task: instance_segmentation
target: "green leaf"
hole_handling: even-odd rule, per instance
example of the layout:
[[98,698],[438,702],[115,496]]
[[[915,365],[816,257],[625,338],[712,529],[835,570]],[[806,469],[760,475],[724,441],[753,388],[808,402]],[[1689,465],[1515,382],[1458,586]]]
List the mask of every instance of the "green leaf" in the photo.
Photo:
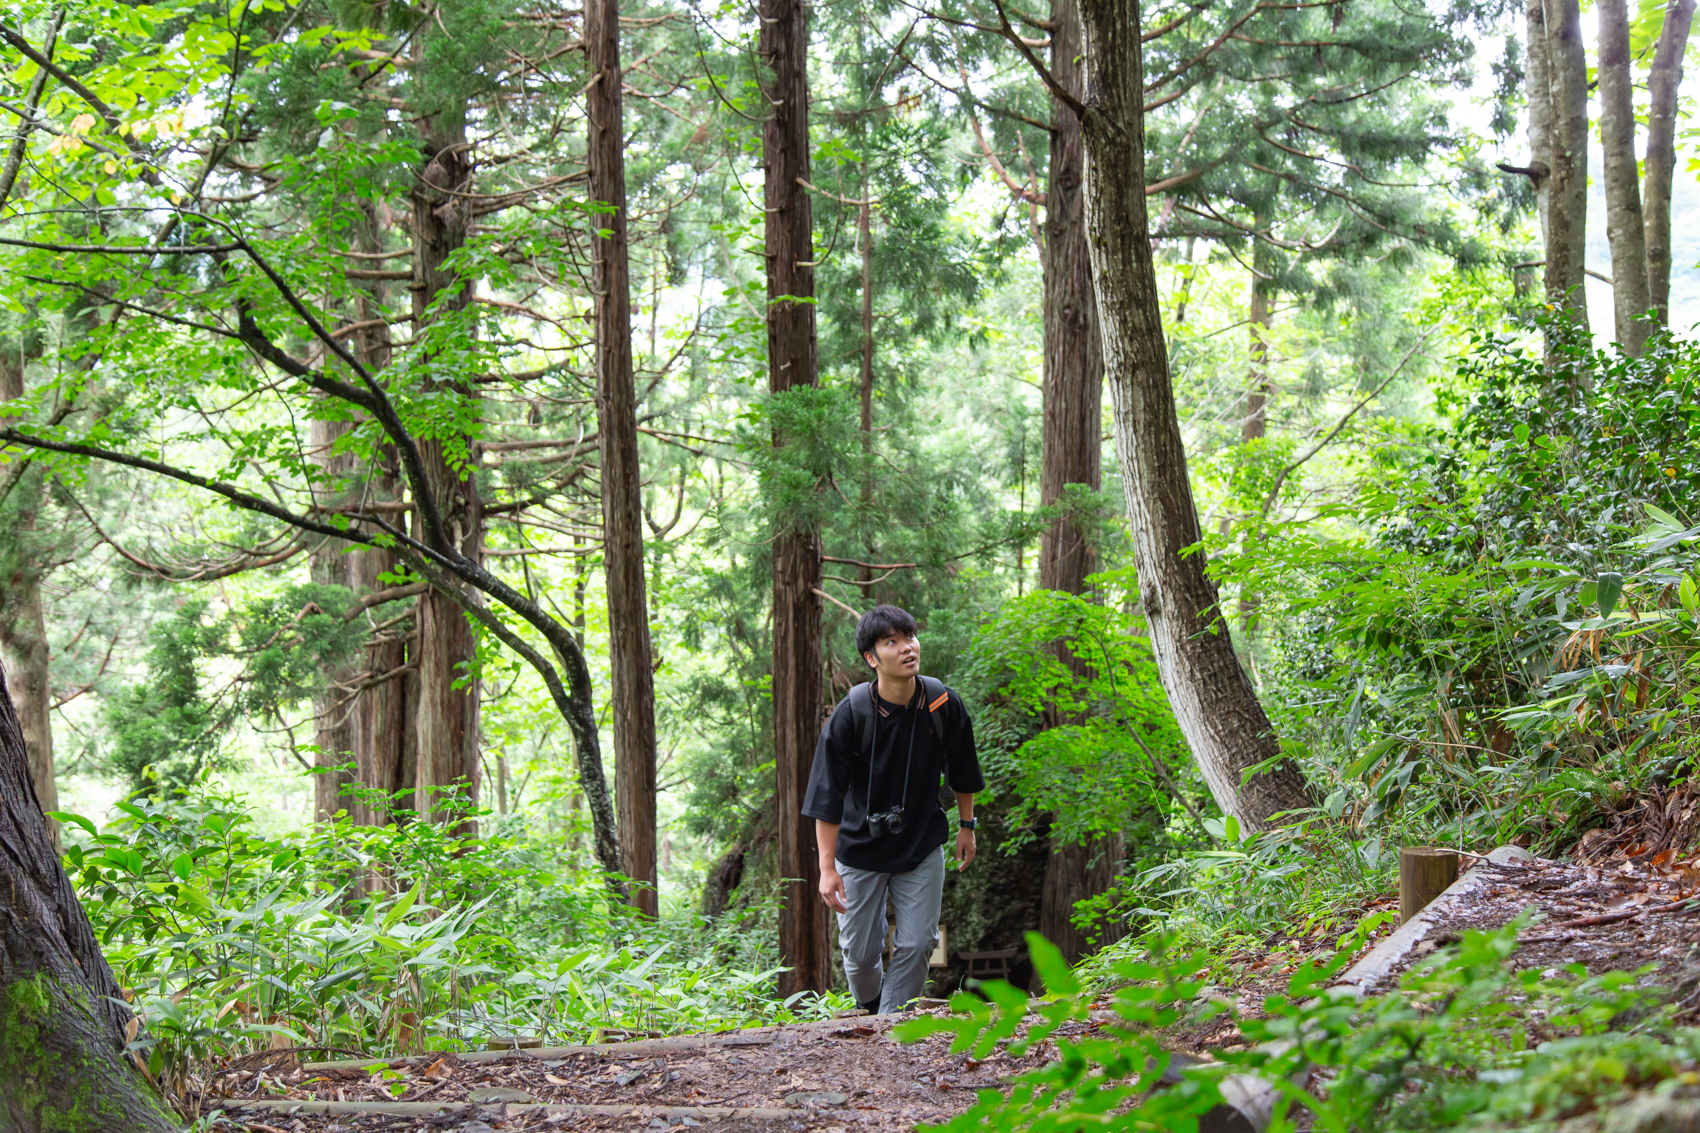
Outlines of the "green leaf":
[[1526,444],[1530,437],[1530,429],[1527,423],[1523,422],[1518,422],[1513,428],[1513,435],[1519,444]]
[[67,823],[76,825],[86,830],[89,834],[98,836],[98,832],[94,824],[88,819],[82,816],[61,811],[47,811],[46,816],[63,824]]
[[1345,778],[1356,778],[1364,776],[1374,770],[1382,761],[1401,741],[1395,736],[1382,739],[1373,744],[1364,755],[1347,766],[1342,773]]
[[423,888],[423,878],[396,903],[385,916],[380,926],[386,931],[390,930],[405,916],[415,903]]
[[1059,949],[1037,932],[1030,931],[1025,934],[1029,949],[1029,957],[1049,993],[1072,996],[1080,991],[1078,983]]
[[1623,587],[1623,576],[1616,572],[1600,572],[1596,589],[1596,597],[1602,617],[1610,617],[1621,595]]
[[193,871],[194,861],[192,855],[186,852],[177,856],[173,861],[171,867],[172,873],[183,881],[188,881]]

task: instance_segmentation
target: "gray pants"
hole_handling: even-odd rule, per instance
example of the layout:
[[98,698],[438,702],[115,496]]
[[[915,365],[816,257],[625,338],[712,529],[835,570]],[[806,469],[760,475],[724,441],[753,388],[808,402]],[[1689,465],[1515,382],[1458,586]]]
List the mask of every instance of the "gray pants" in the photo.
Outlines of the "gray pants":
[[[940,847],[910,872],[894,874],[879,873],[835,863],[844,882],[848,911],[837,915],[843,963],[848,987],[858,1004],[878,999],[880,1013],[895,1012],[920,995],[925,983],[929,956],[936,946],[945,868],[944,847]],[[887,924],[885,910],[888,891],[896,913],[892,958],[889,973],[882,970],[882,955]]]

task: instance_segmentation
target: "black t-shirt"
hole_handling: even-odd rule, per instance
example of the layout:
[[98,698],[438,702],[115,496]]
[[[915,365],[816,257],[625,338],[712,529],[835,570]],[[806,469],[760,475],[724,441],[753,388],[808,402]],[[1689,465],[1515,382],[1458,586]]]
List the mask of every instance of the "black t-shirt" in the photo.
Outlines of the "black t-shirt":
[[[947,703],[937,710],[945,714],[945,739],[942,746],[933,733],[922,683],[917,680],[915,696],[907,706],[894,705],[873,696],[876,718],[871,789],[872,812],[880,814],[899,802],[903,807],[904,831],[873,837],[865,820],[870,811],[870,769],[850,701],[867,696],[870,690],[859,686],[838,704],[818,739],[802,815],[841,826],[835,857],[847,866],[884,873],[909,873],[949,838],[949,821],[938,800],[941,775],[955,792],[972,793],[985,789],[978,761],[971,720],[958,694],[947,689]],[[908,783],[900,785],[908,763]]]

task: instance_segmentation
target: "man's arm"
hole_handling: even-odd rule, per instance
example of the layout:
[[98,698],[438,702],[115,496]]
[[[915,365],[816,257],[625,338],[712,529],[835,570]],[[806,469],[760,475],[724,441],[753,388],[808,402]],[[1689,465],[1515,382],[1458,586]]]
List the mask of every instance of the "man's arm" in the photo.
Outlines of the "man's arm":
[[839,824],[816,819],[817,844],[819,855],[819,892],[827,906],[837,912],[847,912],[847,898],[843,880],[836,869],[835,854],[839,831]]
[[[959,871],[965,870],[974,858],[976,847],[975,830],[965,829],[959,825],[956,842],[957,858],[959,865]],[[955,792],[959,819],[963,821],[973,820],[973,793]]]

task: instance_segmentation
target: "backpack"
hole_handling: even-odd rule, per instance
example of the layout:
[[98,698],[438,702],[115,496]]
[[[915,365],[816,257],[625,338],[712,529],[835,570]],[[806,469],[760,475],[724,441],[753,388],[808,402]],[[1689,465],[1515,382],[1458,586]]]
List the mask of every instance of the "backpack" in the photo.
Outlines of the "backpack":
[[[872,761],[877,720],[873,702],[875,682],[870,681],[851,691],[848,698],[853,724],[861,739],[859,750]],[[942,682],[919,674],[916,679],[920,684],[935,740],[942,746],[946,738],[947,731],[944,713],[940,710],[946,706],[949,694]]]

